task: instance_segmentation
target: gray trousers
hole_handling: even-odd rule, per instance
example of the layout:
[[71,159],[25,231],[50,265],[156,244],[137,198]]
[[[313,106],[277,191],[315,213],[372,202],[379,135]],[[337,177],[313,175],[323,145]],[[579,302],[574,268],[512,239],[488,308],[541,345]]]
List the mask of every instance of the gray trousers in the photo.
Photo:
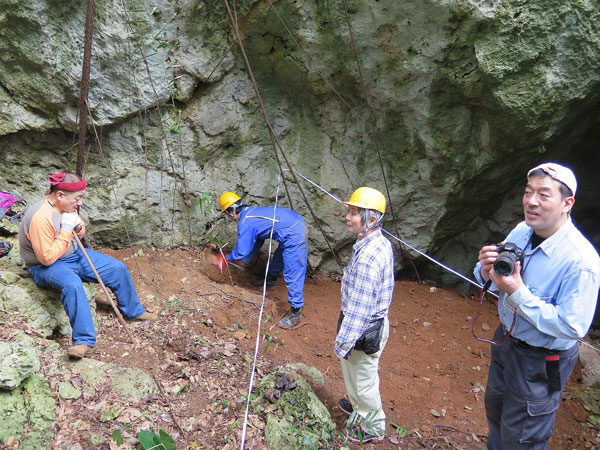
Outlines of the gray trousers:
[[[492,354],[485,396],[486,413],[489,429],[487,447],[491,450],[547,450],[547,441],[553,433],[556,415],[561,399],[562,392],[578,358],[578,344],[568,350],[551,352],[547,350],[529,346],[513,338],[509,338],[502,347],[492,346]],[[505,332],[501,324],[494,334],[495,343],[504,340]],[[549,363],[546,358],[555,359]],[[552,383],[553,374],[556,381]],[[561,359],[556,361],[556,355]]]

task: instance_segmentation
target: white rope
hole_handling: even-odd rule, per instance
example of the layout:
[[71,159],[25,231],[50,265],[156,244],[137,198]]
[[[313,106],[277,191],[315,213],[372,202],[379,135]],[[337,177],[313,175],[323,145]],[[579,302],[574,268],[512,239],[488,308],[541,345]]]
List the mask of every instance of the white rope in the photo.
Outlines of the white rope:
[[[392,238],[441,267],[445,270],[457,276],[471,284],[481,289],[483,286],[477,282],[469,278],[457,271],[449,267],[413,246],[386,230],[382,226],[381,230],[386,234]],[[295,170],[294,172],[305,180],[336,200],[338,203],[343,204],[341,200],[307,177]],[[600,348],[594,346],[586,342],[582,339],[578,339],[579,342],[595,350],[600,353]],[[497,298],[500,297],[496,293],[488,291],[489,294]]]
[[240,445],[240,450],[244,450],[245,439],[246,435],[250,402],[252,391],[260,341],[262,320],[266,295],[267,277],[271,259],[272,242],[272,238],[276,221],[275,218],[277,207],[281,175],[278,175],[278,179],[275,200],[275,205],[273,211],[273,222],[271,228],[269,239],[269,246],[268,255],[263,284],[262,299],[261,307],[259,312],[257,333],[256,338],[252,368],[248,390],[245,412]]
[[586,346],[591,348],[596,351],[600,353],[600,348],[594,346],[590,344],[582,339],[579,339],[578,341]]
[[[468,282],[478,287],[478,288],[482,288],[482,285],[449,267],[438,261],[432,257],[421,251],[415,247],[407,243],[398,237],[381,227],[381,230],[388,235],[402,244],[421,255],[450,272]],[[342,200],[337,197],[329,192],[321,186],[302,174],[294,170],[295,173],[322,191],[337,201],[338,203],[343,204]],[[490,293],[493,295],[497,296],[495,293]],[[288,168],[283,170],[289,170]]]

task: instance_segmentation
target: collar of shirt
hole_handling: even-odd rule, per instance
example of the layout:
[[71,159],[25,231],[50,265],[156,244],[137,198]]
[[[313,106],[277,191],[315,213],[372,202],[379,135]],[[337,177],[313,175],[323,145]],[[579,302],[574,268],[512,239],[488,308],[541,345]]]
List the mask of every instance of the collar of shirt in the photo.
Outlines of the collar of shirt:
[[382,234],[380,228],[377,228],[376,230],[368,235],[362,239],[357,240],[353,246],[353,249],[354,253],[357,253],[363,248],[370,242],[375,239]]
[[[558,247],[564,244],[564,239],[574,227],[571,217],[569,216],[567,221],[553,234],[542,242],[538,247],[549,257],[556,251]],[[531,229],[528,242],[530,242],[534,231],[535,230]],[[529,252],[531,252],[531,248],[528,248]]]

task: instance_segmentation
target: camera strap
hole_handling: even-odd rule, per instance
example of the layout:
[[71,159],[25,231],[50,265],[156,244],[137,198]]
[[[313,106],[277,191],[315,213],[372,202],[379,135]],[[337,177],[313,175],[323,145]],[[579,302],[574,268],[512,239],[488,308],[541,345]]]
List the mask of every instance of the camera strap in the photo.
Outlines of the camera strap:
[[511,326],[501,343],[497,343],[494,341],[489,339],[478,337],[475,333],[475,326],[481,312],[484,299],[486,293],[491,285],[491,280],[488,280],[484,285],[481,290],[480,303],[477,313],[472,323],[472,334],[475,339],[481,342],[489,343],[494,346],[499,347],[503,346],[510,336],[516,324],[517,319],[517,315],[516,311],[513,311],[513,318]]

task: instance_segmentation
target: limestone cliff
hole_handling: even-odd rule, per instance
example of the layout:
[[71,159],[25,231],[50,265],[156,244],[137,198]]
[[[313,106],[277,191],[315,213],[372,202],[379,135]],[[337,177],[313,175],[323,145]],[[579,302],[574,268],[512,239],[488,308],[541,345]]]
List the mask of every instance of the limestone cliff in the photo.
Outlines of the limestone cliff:
[[[401,238],[468,273],[480,245],[500,239],[519,218],[519,196],[527,169],[544,160],[557,160],[573,166],[581,179],[574,219],[599,243],[598,214],[593,192],[598,188],[600,161],[594,144],[598,137],[600,62],[600,3],[596,0],[347,0],[348,17],[341,2],[298,0],[248,0],[235,2],[235,12],[248,55],[275,132],[295,168],[339,197],[348,197],[355,187],[366,185],[384,189],[375,142],[379,143]],[[273,204],[277,187],[277,168],[272,145],[222,1],[99,0],[95,22],[89,107],[90,122],[85,175],[90,185],[84,212],[92,239],[105,245],[171,245],[207,242],[215,232],[220,240],[232,242],[234,228],[219,221],[207,207],[223,190],[235,190],[249,203]],[[77,113],[85,18],[85,2],[46,0],[0,0],[0,152],[2,163],[0,189],[13,190],[32,200],[44,193],[47,173],[75,166]],[[323,228],[337,250],[346,255],[353,238],[345,232],[342,207],[312,186],[303,184]],[[310,224],[311,261],[325,269],[337,268],[295,185],[289,183],[294,205]],[[355,57],[359,60],[371,114],[363,93]],[[430,268],[430,277],[440,276],[439,270]],[[347,17],[357,49],[354,53]],[[386,227],[394,231],[389,214]]]

